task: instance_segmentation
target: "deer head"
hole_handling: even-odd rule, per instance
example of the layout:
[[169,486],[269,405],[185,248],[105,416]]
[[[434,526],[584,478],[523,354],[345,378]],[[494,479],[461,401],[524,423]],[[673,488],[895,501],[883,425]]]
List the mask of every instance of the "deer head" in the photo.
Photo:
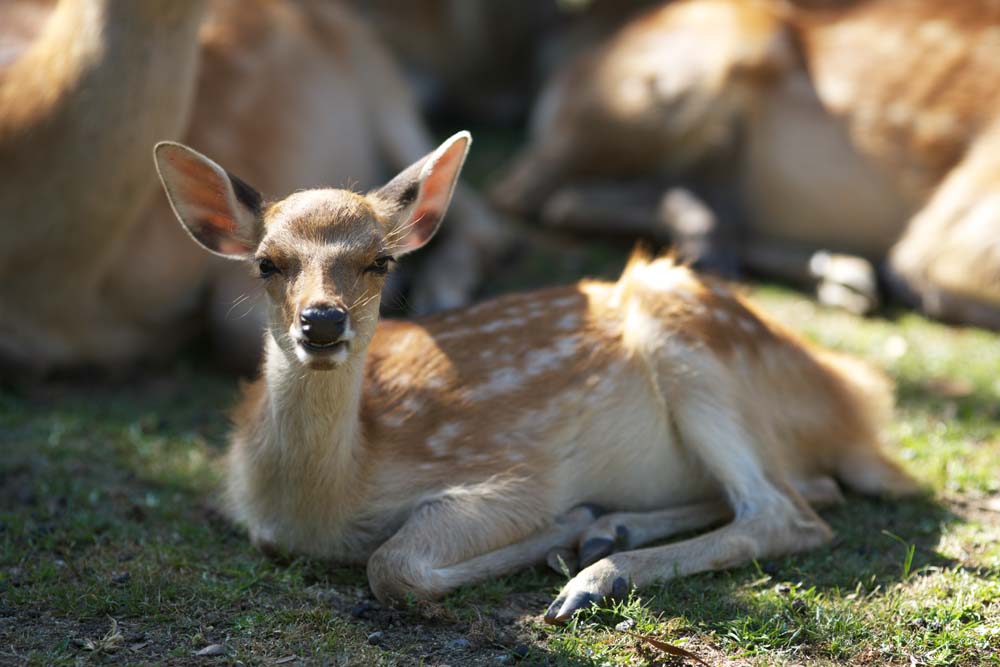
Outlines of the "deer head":
[[160,142],[154,151],[157,170],[174,213],[195,241],[212,253],[251,264],[268,294],[270,334],[287,357],[315,370],[330,370],[354,355],[363,355],[374,332],[378,317],[381,291],[392,262],[424,245],[433,237],[446,211],[471,141],[469,133],[463,131],[446,140],[439,148],[400,173],[383,187],[363,195],[339,188],[299,191],[277,202],[266,202],[256,190],[200,153],[178,143]]

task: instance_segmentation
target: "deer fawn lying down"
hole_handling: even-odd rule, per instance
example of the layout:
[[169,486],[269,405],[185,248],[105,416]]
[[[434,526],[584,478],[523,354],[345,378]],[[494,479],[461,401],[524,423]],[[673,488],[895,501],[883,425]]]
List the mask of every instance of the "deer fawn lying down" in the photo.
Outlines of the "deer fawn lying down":
[[[897,495],[915,492],[915,483],[880,451],[880,432],[890,412],[890,392],[882,378],[851,359],[807,346],[722,286],[704,281],[669,259],[634,257],[617,283],[592,282],[514,295],[412,322],[378,322],[380,291],[392,262],[427,243],[445,212],[471,140],[459,133],[380,189],[364,195],[337,189],[303,190],[272,204],[207,158],[177,143],[158,144],[156,163],[172,208],[195,240],[212,252],[251,263],[270,299],[263,377],[250,386],[237,412],[227,471],[228,510],[258,544],[346,562],[366,563],[371,586],[378,599],[426,598],[537,563],[552,549],[580,546],[582,571],[568,583],[545,617],[557,623],[591,602],[657,580],[816,547],[830,540],[831,531],[809,506],[839,498],[834,478],[863,493]],[[690,540],[635,551],[673,534],[721,523],[725,525]],[[597,519],[593,504],[613,511]],[[616,542],[630,550],[612,554]]]

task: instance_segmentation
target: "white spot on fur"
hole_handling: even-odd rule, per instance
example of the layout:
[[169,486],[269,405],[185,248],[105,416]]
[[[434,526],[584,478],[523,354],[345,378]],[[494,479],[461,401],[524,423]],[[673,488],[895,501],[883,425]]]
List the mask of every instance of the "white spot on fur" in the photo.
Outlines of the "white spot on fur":
[[439,376],[435,376],[428,378],[424,384],[424,387],[428,389],[435,390],[441,389],[445,387],[447,383]]
[[576,355],[579,344],[579,336],[572,336],[558,339],[552,346],[530,351],[526,356],[526,373],[531,377],[550,370],[555,370],[561,367],[565,361]]
[[503,367],[492,371],[487,382],[468,391],[467,395],[469,399],[478,401],[485,400],[514,391],[521,386],[523,379],[521,372],[511,367]]
[[451,422],[445,422],[432,434],[427,438],[426,443],[432,454],[436,457],[441,457],[447,454],[448,446],[461,432],[461,428],[457,423]]
[[522,326],[525,322],[524,318],[514,317],[509,318],[504,318],[493,321],[483,325],[478,330],[479,332],[489,334],[500,330]]
[[417,336],[411,332],[407,332],[398,338],[391,348],[392,353],[399,355],[408,352],[416,343]]
[[556,323],[556,327],[563,330],[569,330],[577,328],[579,326],[581,319],[576,313],[568,313],[559,319]]
[[540,317],[546,314],[546,309],[539,305],[533,305],[529,308],[528,308],[525,314],[527,318],[532,319]]
[[517,462],[524,461],[526,457],[523,453],[515,451],[507,452],[506,459],[512,462]]
[[436,335],[437,340],[449,340],[467,337],[477,332],[476,330],[468,328],[459,328]]
[[722,309],[716,309],[714,312],[714,318],[723,323],[728,323],[730,320],[730,316],[728,312]]
[[406,420],[404,416],[397,413],[389,413],[382,416],[381,418],[384,424],[392,428],[399,428],[405,424]]
[[401,402],[400,407],[404,410],[413,413],[417,412],[423,408],[423,403],[420,401],[412,397],[407,397]]
[[555,308],[567,307],[578,303],[579,297],[575,295],[570,296],[562,297],[553,300],[548,304]]
[[755,333],[757,330],[757,326],[751,319],[742,317],[738,319],[738,323],[739,327],[748,333]]

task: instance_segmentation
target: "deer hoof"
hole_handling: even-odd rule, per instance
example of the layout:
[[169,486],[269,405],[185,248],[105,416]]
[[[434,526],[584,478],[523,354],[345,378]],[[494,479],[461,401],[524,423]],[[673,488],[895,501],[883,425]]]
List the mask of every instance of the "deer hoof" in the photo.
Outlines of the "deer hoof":
[[579,550],[579,561],[581,569],[586,567],[609,555],[614,551],[615,545],[615,540],[607,537],[591,537],[582,543]]

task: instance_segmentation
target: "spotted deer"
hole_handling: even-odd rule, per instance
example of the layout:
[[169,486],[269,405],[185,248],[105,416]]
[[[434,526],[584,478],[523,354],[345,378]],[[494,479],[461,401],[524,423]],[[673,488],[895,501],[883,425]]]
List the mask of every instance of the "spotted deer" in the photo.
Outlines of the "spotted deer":
[[[871,268],[837,276],[842,263],[826,261],[823,251],[854,256],[883,268],[892,295],[942,319],[1000,329],[1000,181],[997,177],[1000,40],[1000,5],[990,0],[674,0],[636,18],[605,43],[571,61],[547,84],[535,109],[532,140],[496,187],[496,201],[559,226],[644,235],[692,246],[718,266],[720,255],[752,272],[820,286],[821,295],[841,296],[843,286],[875,303],[875,275]],[[713,227],[699,209],[659,194],[692,189],[711,204],[720,224]],[[656,180],[645,215],[622,216],[642,194],[625,188],[639,179]]]
[[[443,217],[471,141],[463,131],[379,189],[363,194],[337,189],[304,190],[272,203],[210,159],[178,143],[160,143],[155,150],[157,167],[172,208],[191,236],[208,251],[250,264],[267,292],[269,317],[262,374],[237,407],[226,469],[227,510],[257,545],[350,563],[366,563],[371,589],[381,601],[431,597],[542,561],[551,550],[579,547],[580,570],[545,614],[549,622],[562,622],[590,602],[662,579],[817,547],[831,539],[831,531],[811,506],[838,500],[837,479],[858,492],[895,496],[915,492],[916,484],[882,453],[880,444],[891,401],[886,380],[854,360],[806,345],[722,284],[707,281],[668,258],[633,257],[616,284],[593,281],[509,296],[413,321],[378,321],[380,293],[392,264],[429,241]],[[680,532],[715,527],[702,535],[664,546],[639,548]]]

